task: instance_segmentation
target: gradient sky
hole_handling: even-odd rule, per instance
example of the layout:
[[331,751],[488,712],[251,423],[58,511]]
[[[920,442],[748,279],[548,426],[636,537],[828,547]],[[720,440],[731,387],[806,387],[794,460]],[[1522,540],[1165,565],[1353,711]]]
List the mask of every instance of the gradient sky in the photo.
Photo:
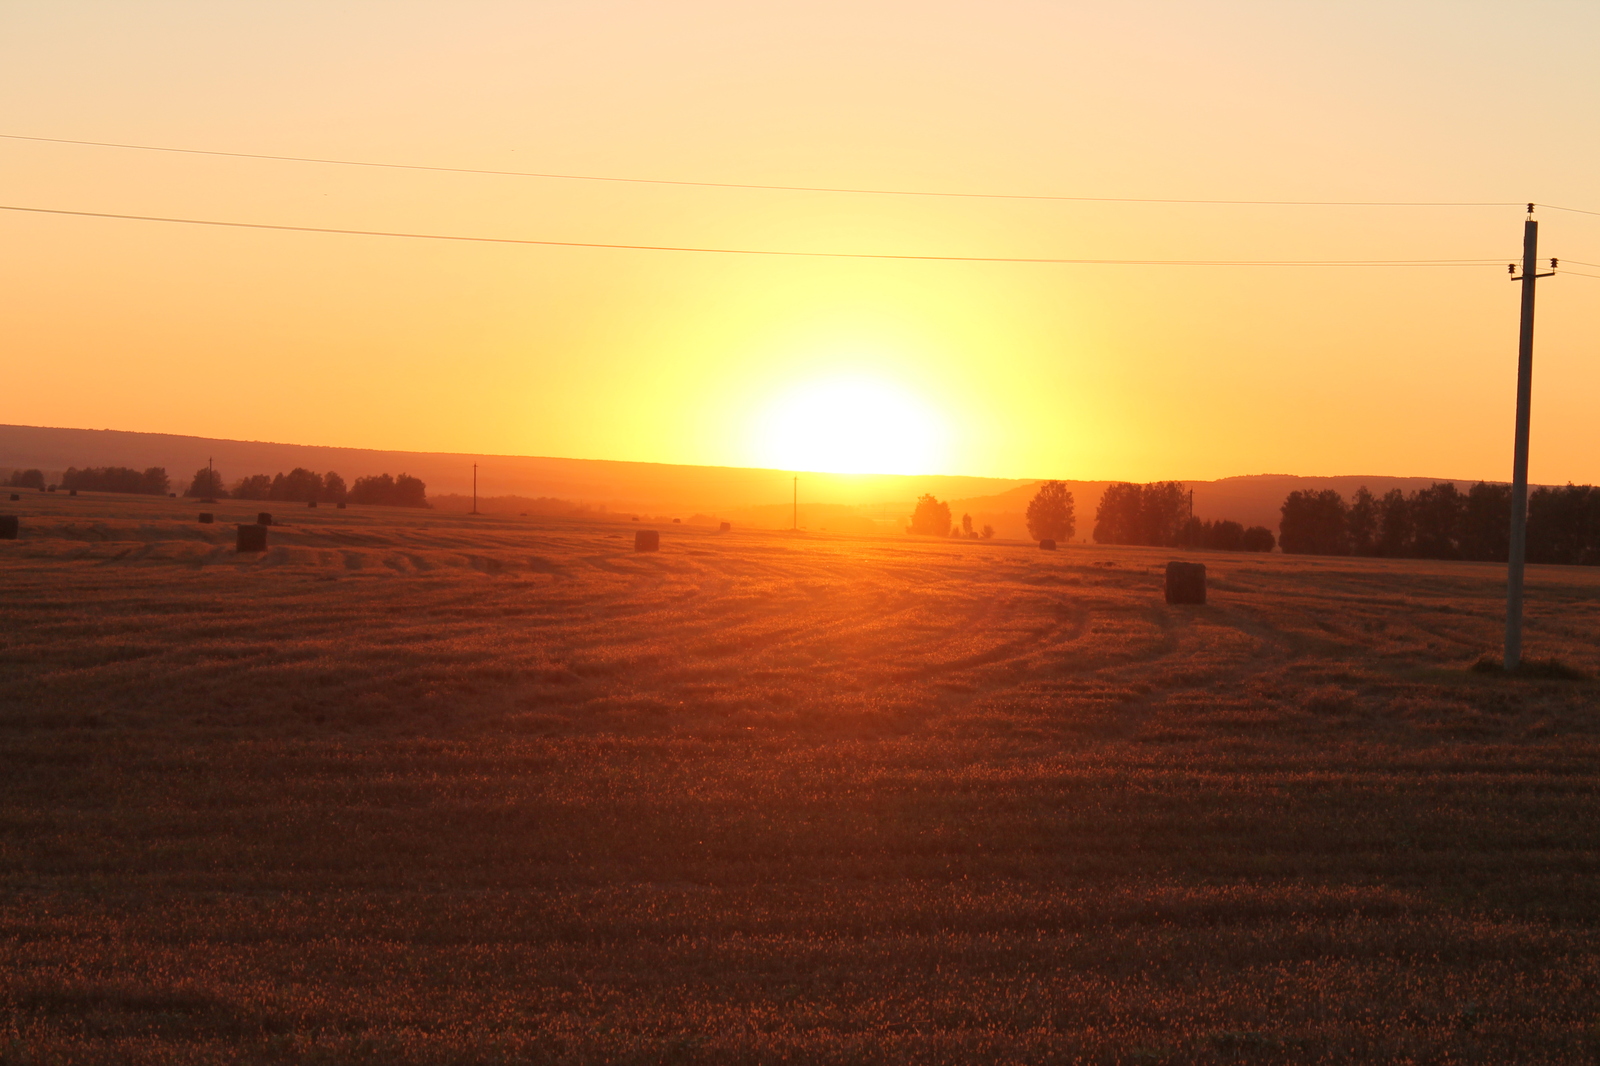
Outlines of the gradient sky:
[[[886,262],[508,246],[236,230],[0,212],[0,322],[6,355],[0,422],[143,430],[345,446],[1022,477],[1193,479],[1263,472],[1509,478],[1518,294],[1502,266],[1439,269],[1222,268]],[[1586,3],[605,3],[26,3],[0,2],[0,133],[433,165],[735,182],[1124,197],[1545,202],[1600,211],[1600,5]],[[1364,208],[1065,203],[755,191],[408,172],[0,140],[0,204],[96,211],[557,240],[946,255],[1191,259],[1500,259],[1519,254],[1523,212],[1515,208]],[[1593,411],[1600,393],[1600,279],[1566,276],[1540,285],[1531,470],[1534,481],[1600,481]],[[1543,210],[1543,254],[1600,264],[1600,216]]]

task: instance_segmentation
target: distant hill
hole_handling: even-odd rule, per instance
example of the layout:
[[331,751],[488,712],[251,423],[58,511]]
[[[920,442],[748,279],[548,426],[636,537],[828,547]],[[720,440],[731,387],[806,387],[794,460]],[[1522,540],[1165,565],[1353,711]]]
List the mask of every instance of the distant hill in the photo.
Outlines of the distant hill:
[[[794,472],[769,469],[695,466],[566,458],[367,450],[109,430],[0,426],[0,477],[14,469],[40,468],[54,480],[67,466],[165,466],[179,492],[210,457],[229,484],[247,474],[285,472],[299,465],[320,472],[335,470],[349,482],[369,474],[406,472],[427,482],[429,494],[448,509],[466,509],[472,488],[473,463],[478,464],[480,507],[501,511],[569,509],[726,520],[756,528],[786,528],[793,522]],[[971,513],[976,528],[991,524],[1001,538],[1028,539],[1023,514],[1040,480],[930,475],[852,475],[799,472],[799,522],[804,528],[842,532],[903,532],[916,497],[929,492],[950,503],[954,519]],[[1205,519],[1227,518],[1277,531],[1281,504],[1292,490],[1334,488],[1348,498],[1363,484],[1378,496],[1395,487],[1407,492],[1449,479],[1465,490],[1472,482],[1463,479],[1374,476],[1303,477],[1273,474],[1184,482],[1194,493],[1194,513]],[[1095,509],[1109,481],[1066,481],[1075,497],[1079,539],[1091,538]]]

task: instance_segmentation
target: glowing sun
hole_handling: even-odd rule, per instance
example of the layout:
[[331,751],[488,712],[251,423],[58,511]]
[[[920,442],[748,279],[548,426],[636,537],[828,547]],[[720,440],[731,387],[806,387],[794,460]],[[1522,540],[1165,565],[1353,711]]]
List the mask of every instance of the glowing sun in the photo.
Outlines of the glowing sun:
[[766,409],[755,428],[761,465],[786,469],[850,473],[930,473],[942,470],[946,434],[940,417],[913,396],[887,383],[864,378],[838,378],[807,383],[787,391]]

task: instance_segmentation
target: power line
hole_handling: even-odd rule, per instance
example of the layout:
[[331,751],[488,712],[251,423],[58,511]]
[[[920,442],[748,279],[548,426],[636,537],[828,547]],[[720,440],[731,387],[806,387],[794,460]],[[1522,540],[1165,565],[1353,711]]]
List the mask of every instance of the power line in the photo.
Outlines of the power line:
[[1559,276],[1575,276],[1600,280],[1600,275],[1590,274],[1562,269]]
[[219,157],[462,174],[747,190],[890,196],[1107,203],[1177,204],[1231,206],[1411,207],[1463,208],[1495,207],[1523,207],[1525,202],[1364,201],[1221,199],[1085,196],[790,185],[666,179],[605,175],[501,170],[239,152],[8,134],[0,134],[1,139]]
[[1474,267],[1504,264],[1507,259],[1375,260],[1197,260],[1107,259],[897,254],[587,242],[350,229],[98,212],[8,205],[0,205],[0,210],[37,214],[183,224],[244,229],[502,244],[604,249],[846,259],[1084,265],[1243,267]]
[[1538,207],[1552,210],[1596,216],[1600,216],[1600,211],[1555,205],[1545,204],[1539,204]]

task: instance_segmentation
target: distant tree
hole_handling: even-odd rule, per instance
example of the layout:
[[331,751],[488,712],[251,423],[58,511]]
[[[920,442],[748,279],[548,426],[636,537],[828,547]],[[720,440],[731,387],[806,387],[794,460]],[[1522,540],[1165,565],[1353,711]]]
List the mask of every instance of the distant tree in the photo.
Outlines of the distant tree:
[[974,532],[973,521],[970,514],[964,513],[962,516],[961,522],[963,533],[967,536],[972,536]]
[[428,507],[425,485],[421,480],[402,473],[396,478],[386,474],[357,478],[349,490],[348,499],[352,503],[415,507]]
[[1140,533],[1142,493],[1141,486],[1129,483],[1113,483],[1108,485],[1101,497],[1097,510],[1093,538],[1098,544],[1135,544]]
[[1186,522],[1191,517],[1190,496],[1179,481],[1151,483],[1143,486],[1140,496],[1138,539],[1132,543],[1154,546],[1178,546]]
[[1206,531],[1205,546],[1214,550],[1229,551],[1238,551],[1243,550],[1244,527],[1240,523],[1229,520],[1219,520],[1210,524]]
[[142,472],[130,468],[113,466],[101,468],[69,468],[63,473],[60,486],[69,490],[92,491],[137,494],[166,495],[169,490],[169,480],[164,467],[151,467]]
[[1385,494],[1378,503],[1378,537],[1376,554],[1386,557],[1403,557],[1411,554],[1412,544],[1412,521],[1410,507],[1402,491],[1396,487]]
[[46,482],[42,471],[34,469],[12,471],[9,481],[9,487],[20,488],[31,488],[42,490],[46,488]]
[[1240,541],[1240,550],[1251,552],[1271,552],[1275,545],[1275,537],[1268,528],[1260,526],[1255,526],[1245,529]]
[[1506,484],[1491,484],[1480,481],[1468,491],[1462,513],[1461,550],[1463,558],[1480,561],[1505,561],[1509,554],[1509,535],[1511,486]]
[[268,499],[294,502],[310,502],[318,500],[322,493],[323,481],[320,475],[304,468],[297,467],[287,474],[279,473],[273,478],[269,492]]
[[1075,502],[1073,494],[1062,481],[1050,480],[1041,485],[1027,507],[1025,516],[1030,538],[1040,541],[1045,540],[1068,541],[1075,534]]
[[1379,514],[1378,503],[1366,486],[1361,486],[1354,495],[1346,516],[1346,525],[1352,554],[1366,556],[1377,554],[1379,548],[1378,533]]
[[1323,491],[1300,490],[1291,493],[1281,507],[1280,543],[1284,553],[1299,554],[1349,555],[1349,542],[1345,524],[1347,507],[1337,490],[1328,489]]
[[1460,531],[1466,500],[1456,489],[1453,483],[1443,482],[1413,493],[1408,500],[1408,508],[1411,514],[1413,534],[1412,549],[1417,557],[1440,559],[1455,559],[1460,557]]
[[347,487],[342,477],[335,472],[330,471],[323,475],[321,494],[321,501],[335,503],[344,501],[347,495]]
[[268,475],[258,474],[244,478],[233,486],[231,493],[233,498],[246,500],[268,500],[273,478]]
[[951,516],[948,504],[938,501],[932,494],[923,494],[918,500],[911,521],[910,531],[915,534],[941,536],[946,536],[951,529]]
[[993,526],[987,524],[983,526],[980,534],[982,539],[991,539],[995,536],[995,532]]
[[1541,487],[1530,493],[1528,504],[1527,559],[1532,562],[1572,565],[1600,565],[1600,487],[1568,485],[1561,487]]
[[184,496],[206,499],[222,498],[226,496],[223,479],[220,472],[208,467],[197,470],[189,486],[185,491]]

